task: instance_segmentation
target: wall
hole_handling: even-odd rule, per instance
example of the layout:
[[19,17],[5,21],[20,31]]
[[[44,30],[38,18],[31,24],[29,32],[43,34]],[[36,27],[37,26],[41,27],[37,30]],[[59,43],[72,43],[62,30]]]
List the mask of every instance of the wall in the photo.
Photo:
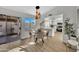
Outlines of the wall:
[[[76,34],[78,38],[79,38],[79,7],[77,5],[77,29]],[[78,40],[79,43],[79,39]]]
[[[79,24],[79,10],[78,8],[77,13],[77,25],[78,23]],[[79,29],[79,25],[78,26]]]
[[22,29],[21,34],[21,39],[24,39],[29,37],[29,32],[24,29],[24,22],[22,21],[23,19],[22,17],[21,22],[21,31]]

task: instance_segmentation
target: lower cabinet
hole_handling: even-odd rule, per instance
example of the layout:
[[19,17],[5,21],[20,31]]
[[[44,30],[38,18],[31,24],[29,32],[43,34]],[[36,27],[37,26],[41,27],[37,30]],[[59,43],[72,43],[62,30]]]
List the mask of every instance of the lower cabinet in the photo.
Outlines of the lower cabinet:
[[1,37],[0,38],[0,44],[7,43],[7,37],[5,36]]

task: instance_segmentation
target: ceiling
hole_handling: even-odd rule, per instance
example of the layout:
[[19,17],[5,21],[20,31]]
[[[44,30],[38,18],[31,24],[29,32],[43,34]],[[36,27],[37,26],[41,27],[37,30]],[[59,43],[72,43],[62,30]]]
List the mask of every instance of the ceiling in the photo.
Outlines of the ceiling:
[[[16,11],[29,14],[34,15],[35,13],[35,6],[2,6],[2,8],[4,8]],[[55,8],[55,6],[40,6],[40,10],[41,14],[43,14],[49,11],[50,11],[50,10]]]

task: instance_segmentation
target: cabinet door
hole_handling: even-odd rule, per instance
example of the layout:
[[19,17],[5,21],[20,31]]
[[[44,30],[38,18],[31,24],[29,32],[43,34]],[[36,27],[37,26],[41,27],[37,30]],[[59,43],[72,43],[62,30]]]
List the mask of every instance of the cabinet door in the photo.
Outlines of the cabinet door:
[[11,26],[12,22],[7,22],[7,27],[6,31],[7,29],[7,34],[11,34],[11,32],[12,24]]
[[19,40],[20,38],[19,31],[20,33],[19,29],[20,31],[19,26],[19,22],[15,22],[11,21],[12,22],[7,21],[7,41],[8,43],[11,42]]
[[6,22],[4,21],[0,21],[0,44],[5,43],[6,43]]
[[5,36],[0,36],[0,44],[6,43],[7,41],[7,37]]
[[0,35],[6,35],[6,22],[2,21],[0,21]]

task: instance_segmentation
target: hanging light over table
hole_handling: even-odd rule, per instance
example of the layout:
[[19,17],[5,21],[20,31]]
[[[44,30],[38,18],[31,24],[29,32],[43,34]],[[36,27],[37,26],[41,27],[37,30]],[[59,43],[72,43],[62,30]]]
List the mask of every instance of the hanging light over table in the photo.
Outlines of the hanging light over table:
[[36,10],[35,19],[40,19],[40,9],[39,11],[40,7],[38,6],[36,6]]

